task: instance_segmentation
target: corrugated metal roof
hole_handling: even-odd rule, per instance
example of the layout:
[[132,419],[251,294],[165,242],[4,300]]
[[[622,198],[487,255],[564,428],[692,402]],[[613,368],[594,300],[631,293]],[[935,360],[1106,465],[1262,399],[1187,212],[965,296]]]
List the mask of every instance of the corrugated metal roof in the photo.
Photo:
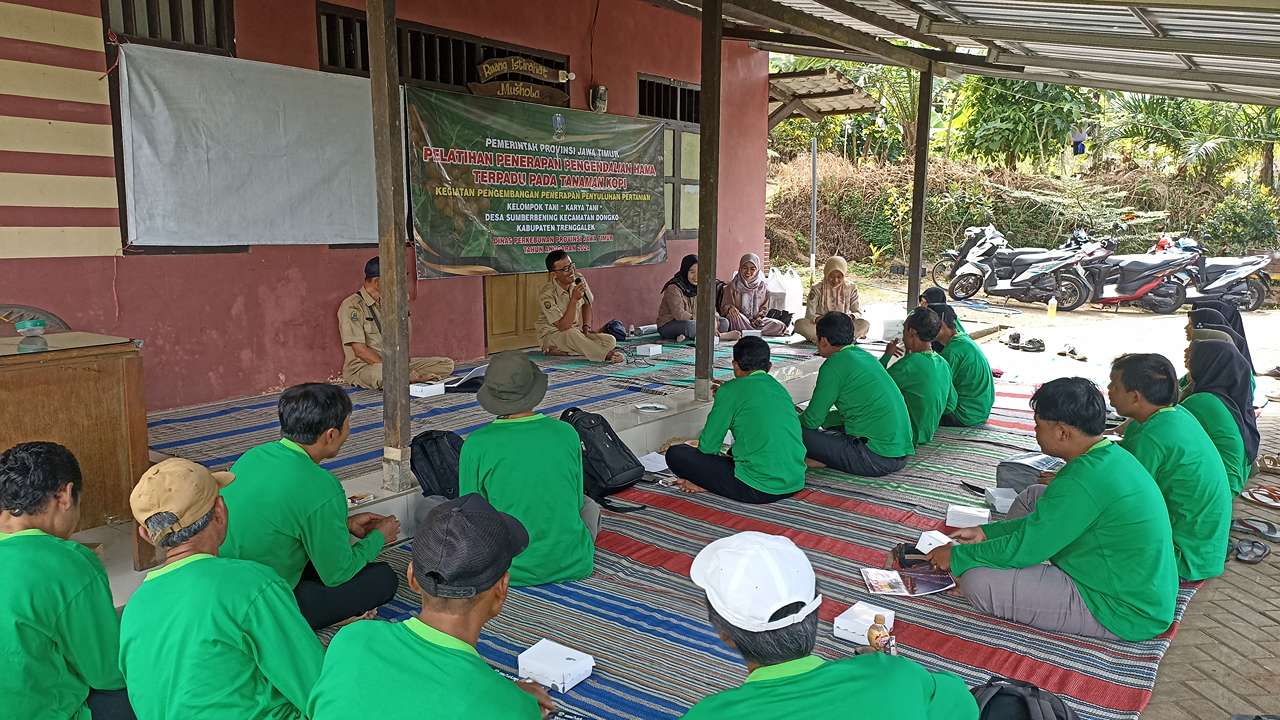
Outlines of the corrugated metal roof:
[[[838,114],[851,114],[878,109],[878,102],[853,81],[835,71],[827,70],[817,70],[788,73],[774,73],[770,75],[770,96],[769,111],[771,115],[782,106],[793,99],[801,101],[811,112],[819,115]],[[804,114],[799,107],[788,114]]]

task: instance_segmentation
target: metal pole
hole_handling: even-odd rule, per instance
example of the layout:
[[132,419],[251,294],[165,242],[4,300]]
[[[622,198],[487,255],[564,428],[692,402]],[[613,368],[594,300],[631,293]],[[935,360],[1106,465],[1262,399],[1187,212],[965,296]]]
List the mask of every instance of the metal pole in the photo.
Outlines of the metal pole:
[[404,171],[401,145],[402,123],[400,108],[398,49],[395,21],[396,0],[368,0],[367,10],[374,144],[376,196],[381,284],[381,306],[383,325],[384,442],[382,464],[384,489],[398,491],[410,487],[408,442],[409,434],[408,301],[405,254],[406,234],[404,202]]
[[711,400],[711,382],[713,378],[714,338],[717,334],[715,298],[718,212],[718,185],[720,129],[722,15],[722,0],[703,0],[702,5],[700,128],[699,211],[698,255],[699,259],[695,355],[695,400]]
[[820,127],[814,123],[814,134],[811,140],[811,210],[809,267],[812,281],[814,280],[816,271],[817,195],[818,158],[817,154],[818,142],[817,133]]
[[917,110],[913,183],[913,196],[911,216],[911,230],[908,275],[908,290],[907,307],[914,306],[920,293],[920,280],[922,265],[923,230],[928,164],[929,134],[931,125],[933,73],[931,69],[920,73],[919,94]]

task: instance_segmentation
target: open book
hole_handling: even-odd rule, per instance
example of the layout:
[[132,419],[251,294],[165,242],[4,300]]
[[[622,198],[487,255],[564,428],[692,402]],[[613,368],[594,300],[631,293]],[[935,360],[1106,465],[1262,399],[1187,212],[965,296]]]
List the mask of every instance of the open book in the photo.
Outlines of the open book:
[[950,573],[934,570],[891,570],[871,568],[863,568],[861,572],[871,594],[880,594],[906,596],[921,596],[948,590],[956,585]]
[[448,377],[443,381],[446,388],[454,388],[474,379],[484,377],[487,370],[487,364],[481,364],[471,369],[462,375],[456,375]]

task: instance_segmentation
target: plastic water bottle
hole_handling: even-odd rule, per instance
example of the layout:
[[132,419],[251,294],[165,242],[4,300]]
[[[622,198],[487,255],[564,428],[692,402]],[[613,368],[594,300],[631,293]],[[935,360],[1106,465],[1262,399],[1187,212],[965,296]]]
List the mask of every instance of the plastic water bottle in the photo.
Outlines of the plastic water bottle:
[[1055,321],[1058,307],[1058,302],[1055,295],[1051,297],[1048,303],[1047,320],[1051,323]]

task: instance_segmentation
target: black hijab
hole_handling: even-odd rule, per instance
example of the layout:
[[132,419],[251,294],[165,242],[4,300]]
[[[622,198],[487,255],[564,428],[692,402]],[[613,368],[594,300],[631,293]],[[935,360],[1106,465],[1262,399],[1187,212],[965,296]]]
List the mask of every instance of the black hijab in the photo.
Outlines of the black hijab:
[[681,263],[679,271],[663,285],[662,292],[670,285],[676,285],[686,297],[693,298],[697,296],[697,286],[688,280],[688,272],[691,267],[698,262],[698,257],[694,254],[690,254],[683,257]]
[[1241,353],[1229,343],[1218,341],[1199,341],[1192,345],[1190,365],[1189,370],[1195,393],[1209,392],[1219,397],[1230,412],[1238,425],[1248,459],[1252,463],[1258,456],[1260,436],[1253,410],[1250,382],[1252,370]]
[[1247,341],[1233,328],[1227,324],[1227,320],[1219,311],[1209,308],[1198,308],[1191,311],[1189,315],[1193,328],[1204,328],[1216,330],[1227,333],[1231,337],[1236,348],[1246,361],[1251,375],[1254,367]]
[[1249,363],[1250,369],[1254,368],[1241,314],[1237,305],[1219,300],[1204,300],[1195,302],[1192,306],[1193,311],[1200,309],[1208,309],[1218,312],[1224,319],[1223,324],[1228,325],[1243,341],[1244,347],[1241,351]]

